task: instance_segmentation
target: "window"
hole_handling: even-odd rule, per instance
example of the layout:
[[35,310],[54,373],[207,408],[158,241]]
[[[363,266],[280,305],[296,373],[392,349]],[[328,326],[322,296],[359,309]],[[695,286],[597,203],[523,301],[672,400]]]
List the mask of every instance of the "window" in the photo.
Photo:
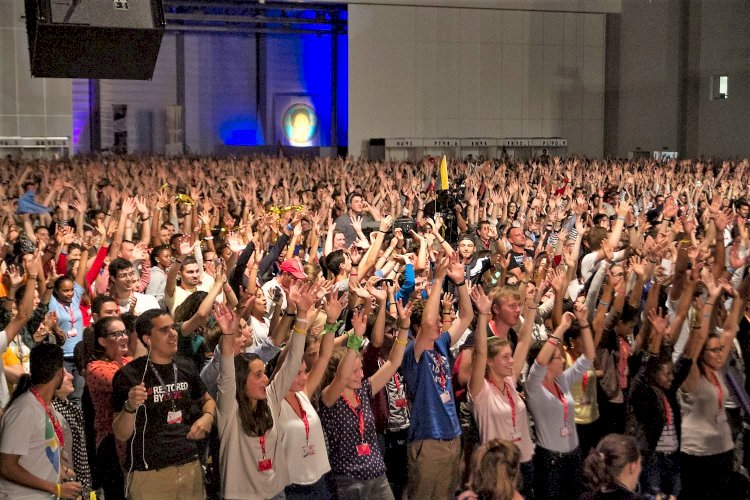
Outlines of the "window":
[[713,76],[711,79],[711,100],[724,99],[728,99],[728,76],[724,75],[717,76]]

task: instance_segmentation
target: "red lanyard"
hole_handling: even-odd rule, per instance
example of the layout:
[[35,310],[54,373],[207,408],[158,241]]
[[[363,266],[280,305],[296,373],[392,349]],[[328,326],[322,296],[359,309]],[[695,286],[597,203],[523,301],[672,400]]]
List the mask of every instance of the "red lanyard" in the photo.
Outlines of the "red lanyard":
[[716,390],[717,391],[718,407],[720,413],[723,409],[723,390],[721,385],[718,379],[711,369],[707,369],[707,374],[711,373],[710,374],[710,381]]
[[259,441],[261,448],[262,454],[264,461],[266,458],[266,448],[265,443],[266,445],[266,438],[264,433],[263,435],[259,436]]
[[401,386],[399,378],[398,373],[394,373],[393,378],[394,383],[396,391],[399,392],[400,390],[400,386]]
[[51,411],[49,407],[41,397],[37,391],[33,386],[29,391],[33,394],[44,409],[49,420],[50,420],[60,445],[60,447],[64,447],[64,438],[62,428],[60,424]]
[[74,309],[71,302],[70,307],[66,307],[65,305],[62,305],[65,311],[69,314],[71,323],[71,328],[75,328],[75,318]]
[[568,407],[567,402],[564,395],[558,386],[556,382],[553,382],[555,391],[554,393],[555,397],[560,401],[563,407],[564,416],[564,420],[563,424],[567,426],[568,416]]
[[584,372],[582,378],[582,389],[585,395],[587,387],[588,383],[588,372]]
[[307,414],[302,405],[302,402],[298,395],[295,393],[295,397],[298,403],[300,411],[300,418],[304,425],[306,437],[306,441],[309,445],[309,441],[310,427],[309,422]]
[[667,426],[672,425],[672,410],[669,402],[666,396],[662,393],[661,398],[662,396],[662,401],[663,403],[666,416]]
[[[505,394],[508,399],[508,402],[511,409],[512,424],[515,430],[516,426],[516,405],[512,394],[509,385],[507,382],[504,384]],[[501,393],[503,392],[492,380],[488,379],[486,380],[493,386]]]
[[446,376],[444,370],[442,356],[438,353],[435,354],[436,359],[432,360],[439,366],[440,382],[442,392],[446,392]]
[[359,428],[359,432],[363,443],[365,442],[365,427],[364,416],[359,396],[355,392],[355,397],[357,405],[358,405],[356,409],[349,401],[346,397],[342,395],[342,398],[351,411],[358,417]]

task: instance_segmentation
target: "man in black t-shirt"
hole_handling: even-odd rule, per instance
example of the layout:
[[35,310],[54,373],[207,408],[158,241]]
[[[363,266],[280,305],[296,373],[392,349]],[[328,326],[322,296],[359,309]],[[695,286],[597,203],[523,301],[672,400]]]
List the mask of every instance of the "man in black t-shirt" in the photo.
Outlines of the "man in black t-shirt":
[[176,357],[178,337],[172,317],[164,310],[152,309],[140,315],[135,326],[138,337],[149,350],[149,356],[136,359],[118,371],[113,378],[112,406],[115,413],[113,429],[116,438],[128,442],[128,466],[133,474],[129,489],[129,498],[158,498],[203,499],[205,495],[201,468],[198,456],[197,440],[205,438],[213,425],[216,405],[206,390],[194,366],[189,362]]
[[507,271],[513,274],[518,278],[520,278],[523,271],[524,261],[526,256],[525,251],[526,237],[521,227],[511,226],[507,231],[506,235],[511,247],[509,251],[510,261]]

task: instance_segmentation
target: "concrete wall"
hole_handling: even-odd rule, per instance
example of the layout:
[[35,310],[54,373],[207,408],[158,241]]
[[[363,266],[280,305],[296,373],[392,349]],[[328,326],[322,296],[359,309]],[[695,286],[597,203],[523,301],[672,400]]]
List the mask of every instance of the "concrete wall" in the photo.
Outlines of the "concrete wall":
[[[725,157],[750,155],[750,123],[747,118],[750,114],[750,27],[747,21],[750,17],[750,3],[743,0],[669,0],[650,2],[638,0],[623,0],[619,23],[620,37],[618,54],[607,56],[607,65],[618,64],[619,91],[617,97],[617,116],[607,116],[607,130],[613,130],[611,120],[616,120],[617,142],[608,140],[607,154],[623,156],[639,147],[644,150],[677,150],[684,156],[712,155]],[[711,77],[715,75],[729,75],[728,100],[710,100]]]
[[359,5],[349,5],[349,151],[356,156],[370,137],[472,137],[559,136],[569,139],[569,151],[598,156],[602,154],[604,85],[604,14]]

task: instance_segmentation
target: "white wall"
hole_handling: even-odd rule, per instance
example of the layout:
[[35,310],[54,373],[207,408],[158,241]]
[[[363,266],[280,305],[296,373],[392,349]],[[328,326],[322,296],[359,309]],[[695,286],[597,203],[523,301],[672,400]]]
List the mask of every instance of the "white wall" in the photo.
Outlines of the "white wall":
[[21,18],[24,14],[23,0],[0,0],[0,136],[57,136],[72,137],[72,127],[71,79],[32,78],[30,72],[30,63],[25,21]]
[[357,5],[349,6],[349,152],[358,155],[364,142],[373,137],[470,137],[559,136],[569,139],[569,152],[602,155],[604,75],[604,14]]

